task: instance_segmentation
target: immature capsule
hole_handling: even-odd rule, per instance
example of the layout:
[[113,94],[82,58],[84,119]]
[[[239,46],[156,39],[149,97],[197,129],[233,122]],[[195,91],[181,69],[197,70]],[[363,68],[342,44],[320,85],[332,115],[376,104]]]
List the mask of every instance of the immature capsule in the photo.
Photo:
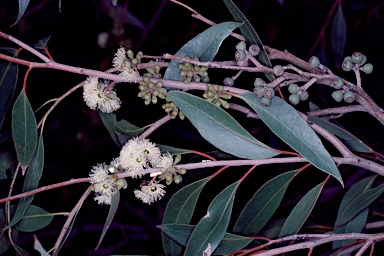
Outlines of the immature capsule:
[[255,86],[254,91],[255,96],[258,97],[262,97],[264,93],[264,90],[262,86]]
[[238,50],[242,50],[243,52],[246,48],[246,44],[245,41],[241,41],[236,45],[236,49]]
[[293,105],[297,105],[300,101],[300,96],[297,94],[292,94],[289,96],[289,100]]
[[262,97],[260,100],[260,104],[263,106],[267,107],[271,105],[271,100],[270,98]]
[[338,78],[338,79],[334,81],[335,89],[341,89],[344,85],[344,83],[342,79]]
[[303,101],[307,100],[309,96],[309,93],[307,91],[303,91],[300,96],[300,100]]
[[256,78],[254,82],[254,86],[262,86],[266,83],[265,82],[264,80],[260,78]]
[[288,91],[292,94],[294,94],[298,92],[299,88],[299,86],[297,84],[293,83],[294,84],[290,84],[288,88]]
[[344,95],[343,97],[344,101],[348,103],[352,103],[355,99],[355,94],[353,92],[349,91],[347,91]]
[[369,63],[366,64],[360,69],[367,74],[368,74],[372,73],[373,69],[373,65]]
[[237,61],[241,61],[245,59],[246,58],[246,54],[244,50],[237,50],[235,54],[235,58]]
[[255,56],[259,54],[260,50],[259,46],[255,44],[254,44],[250,46],[248,50],[248,51],[250,55]]
[[343,91],[339,90],[335,91],[334,91],[331,96],[332,96],[333,99],[337,102],[341,102],[343,99]]
[[228,77],[224,79],[223,84],[226,86],[233,86],[234,84],[234,80],[232,78]]
[[352,70],[353,66],[352,62],[348,60],[344,60],[342,64],[342,68],[344,71],[348,71]]
[[352,59],[353,63],[358,64],[360,64],[362,62],[363,58],[364,55],[362,53],[358,52],[354,52],[351,57],[352,57]]
[[318,68],[320,65],[320,59],[319,61],[318,57],[314,56],[312,56],[309,61],[309,65],[313,68]]
[[266,98],[269,98],[270,99],[274,97],[275,95],[275,90],[272,88],[268,87],[267,86],[264,90],[263,96]]

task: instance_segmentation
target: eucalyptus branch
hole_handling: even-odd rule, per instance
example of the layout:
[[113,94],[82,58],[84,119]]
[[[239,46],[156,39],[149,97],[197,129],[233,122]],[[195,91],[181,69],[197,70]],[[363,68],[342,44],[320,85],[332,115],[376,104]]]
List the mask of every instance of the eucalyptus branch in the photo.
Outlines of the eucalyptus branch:
[[149,129],[148,129],[139,136],[139,138],[140,140],[145,138],[151,134],[154,131],[162,125],[169,121],[171,119],[170,115],[167,115],[157,121],[151,125]]
[[316,110],[310,111],[306,113],[309,116],[319,116],[336,115],[349,113],[354,112],[367,112],[367,109],[360,105],[349,105],[347,106],[339,107]]

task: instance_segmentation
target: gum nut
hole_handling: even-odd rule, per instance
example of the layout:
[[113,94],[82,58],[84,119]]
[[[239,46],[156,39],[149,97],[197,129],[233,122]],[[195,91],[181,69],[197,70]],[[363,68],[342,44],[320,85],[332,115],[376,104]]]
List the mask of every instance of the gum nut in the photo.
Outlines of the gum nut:
[[299,88],[299,86],[297,84],[293,83],[294,84],[290,84],[288,88],[288,91],[292,94],[294,94],[298,92]]
[[263,87],[261,86],[256,86],[254,89],[254,93],[256,97],[262,97],[264,93]]
[[309,65],[313,68],[318,68],[320,65],[320,61],[316,56],[312,56],[309,61]]
[[368,74],[372,73],[373,69],[373,65],[369,63],[366,64],[360,69],[367,74]]
[[343,91],[339,90],[335,91],[334,91],[331,96],[332,96],[333,99],[337,102],[341,102],[343,99]]
[[342,79],[338,78],[338,79],[334,81],[335,89],[341,89],[344,85],[344,83]]
[[260,100],[260,104],[263,106],[267,107],[271,105],[271,100],[270,98],[262,97]]
[[300,96],[300,100],[303,101],[307,100],[309,96],[309,93],[307,91],[303,91],[303,92]]
[[245,41],[241,41],[236,45],[236,49],[238,50],[242,50],[242,51],[246,49],[246,45]]
[[265,82],[264,80],[260,78],[256,78],[254,82],[254,86],[262,86],[266,83]]
[[232,78],[228,77],[224,79],[223,82],[224,86],[233,86],[234,84],[234,80]]
[[352,103],[355,99],[355,94],[353,92],[349,91],[347,91],[344,95],[343,97],[344,101],[348,103]]
[[260,50],[259,46],[255,44],[254,44],[250,46],[248,50],[248,51],[250,55],[255,56],[259,54]]
[[354,52],[351,57],[352,57],[352,62],[356,64],[360,64],[362,62],[363,58],[364,55],[362,53],[358,52]]
[[289,97],[289,102],[290,100],[291,104],[296,105],[298,104],[300,100],[300,96],[297,94],[291,94]]
[[237,61],[241,61],[245,59],[246,58],[246,54],[244,50],[237,50],[235,53],[235,58]]
[[275,90],[272,88],[268,87],[267,86],[264,90],[263,96],[266,98],[269,98],[270,99],[274,97],[275,95]]
[[348,60],[344,60],[342,64],[342,68],[344,71],[348,71],[352,70],[353,66],[352,62]]

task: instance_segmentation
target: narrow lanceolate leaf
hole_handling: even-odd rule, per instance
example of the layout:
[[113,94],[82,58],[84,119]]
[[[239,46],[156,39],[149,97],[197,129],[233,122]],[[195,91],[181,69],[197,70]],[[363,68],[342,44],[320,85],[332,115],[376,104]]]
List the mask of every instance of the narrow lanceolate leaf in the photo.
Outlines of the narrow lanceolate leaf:
[[203,252],[206,252],[208,256],[216,249],[222,240],[226,232],[229,222],[231,216],[234,199],[237,186],[238,182],[235,182],[222,191],[219,195],[215,197],[208,208],[207,214],[202,218],[196,226],[188,242],[185,252],[184,256],[197,255],[203,255]]
[[16,22],[15,22],[12,26],[16,25],[20,20],[24,14],[26,9],[27,9],[28,5],[30,1],[31,0],[18,0],[19,6],[19,10]]
[[346,130],[324,119],[312,116],[308,116],[308,121],[316,124],[330,132],[335,135],[344,140],[346,145],[352,150],[359,152],[366,153],[373,153],[373,151],[370,147],[366,145],[360,140],[352,134]]
[[[188,224],[191,219],[198,199],[201,191],[210,177],[200,180],[186,186],[173,195],[167,205],[164,215],[163,220],[163,224],[169,224],[173,223],[184,224]],[[173,241],[173,240],[163,233],[162,238],[164,252],[169,256],[176,256],[181,254],[182,248],[179,244]]]
[[99,112],[100,118],[110,134],[114,142],[119,146],[121,146],[121,145],[118,139],[118,134],[124,134],[129,136],[130,137],[136,136],[140,134],[144,131],[144,128],[140,128],[132,124],[125,120],[116,121],[116,115],[113,113],[104,113],[100,111]]
[[320,194],[324,184],[324,182],[322,182],[308,192],[297,204],[291,212],[284,224],[280,232],[279,237],[284,237],[290,235],[296,234],[300,229],[308,217],[312,210]]
[[28,232],[33,232],[35,231],[43,228],[50,224],[53,219],[53,216],[49,213],[39,207],[34,205],[30,205],[26,211],[23,217],[17,225],[16,225],[19,231]]
[[341,67],[340,66],[343,56],[347,38],[347,27],[341,4],[340,4],[334,16],[332,26],[332,50],[335,62],[337,67]]
[[[36,189],[42,174],[44,163],[44,147],[43,138],[44,137],[40,136],[37,150],[27,170],[27,173],[24,182],[22,192],[27,192]],[[19,222],[24,215],[26,211],[33,199],[34,195],[32,195],[25,197],[21,198],[19,202],[15,213],[11,221],[6,228],[9,228]]]
[[[4,119],[10,104],[13,97],[17,82],[18,76],[18,64],[1,59],[0,62],[0,129],[1,129]],[[17,50],[12,48],[0,48],[0,52],[17,58]]]
[[34,237],[34,249],[40,253],[40,256],[50,256],[50,255],[43,247],[37,238],[35,234]]
[[315,166],[324,172],[331,175],[336,178],[339,182],[343,183],[341,176],[332,158],[328,152],[324,147],[320,139],[312,129],[293,107],[278,97],[272,98],[272,103],[269,107],[265,107],[260,104],[260,98],[257,98],[253,93],[240,95],[240,96],[260,117],[265,124],[281,139],[308,160]]
[[283,197],[288,186],[298,172],[299,171],[295,170],[277,176],[266,183],[260,188],[257,191],[254,195],[249,201],[242,211],[234,227],[234,232],[246,235],[254,235],[258,233],[265,225],[274,213],[280,204]]
[[[238,250],[242,249],[254,240],[252,238],[240,236],[228,233],[225,233],[224,237],[217,248],[213,253],[213,255],[225,255]],[[168,236],[179,243],[180,245],[185,246],[187,245],[189,238],[195,227],[195,225],[179,224],[165,224],[157,226]]]
[[49,40],[50,40],[51,36],[52,35],[50,35],[46,37],[42,39],[41,39],[30,46],[34,47],[33,48],[41,50],[45,48],[45,46],[46,48]]
[[336,226],[340,226],[344,224],[353,218],[355,215],[368,206],[381,195],[384,190],[384,184],[383,184],[371,189],[369,189],[355,197],[350,203],[350,204],[345,207],[343,211],[340,212],[340,216],[338,219],[335,224]]
[[[272,65],[270,61],[263,45],[256,32],[248,20],[244,15],[231,0],[224,0],[224,2],[228,9],[232,15],[234,17],[235,21],[242,22],[244,25],[240,27],[240,30],[248,44],[256,44],[258,45],[260,49],[260,53],[256,56],[256,58],[259,62],[268,67],[272,67]],[[275,79],[275,76],[272,74],[265,73],[266,77],[271,81]]]
[[13,107],[12,118],[12,133],[15,147],[19,161],[22,166],[27,166],[31,160],[34,154],[36,148],[37,142],[37,133],[36,128],[37,126],[34,114],[30,104],[24,90],[22,90]]
[[101,243],[114,217],[118,207],[120,198],[120,193],[118,190],[117,193],[114,194],[111,199],[111,202],[107,218],[102,231],[99,241],[95,249],[96,250],[97,250]]
[[186,149],[177,148],[165,145],[157,144],[156,143],[157,148],[158,146],[162,152],[168,152],[173,155],[181,154],[185,154],[190,153],[190,151]]
[[271,149],[266,145],[256,139],[250,134],[231,116],[225,111],[213,104],[203,99],[184,92],[176,91],[172,91],[168,93],[168,97],[176,104],[204,138],[214,146],[223,151],[241,158],[254,159],[263,159],[272,157],[279,154],[279,153]]
[[[199,57],[200,61],[207,62],[213,60],[219,49],[224,39],[229,36],[232,31],[243,24],[236,22],[224,22],[219,24],[218,24],[211,27],[199,34],[184,45],[175,55],[180,57],[184,57],[189,56],[192,58],[195,56]],[[166,79],[178,81],[182,81],[184,79],[179,75],[180,71],[178,64],[182,62],[173,60],[169,64],[167,69],[164,75],[164,79]]]

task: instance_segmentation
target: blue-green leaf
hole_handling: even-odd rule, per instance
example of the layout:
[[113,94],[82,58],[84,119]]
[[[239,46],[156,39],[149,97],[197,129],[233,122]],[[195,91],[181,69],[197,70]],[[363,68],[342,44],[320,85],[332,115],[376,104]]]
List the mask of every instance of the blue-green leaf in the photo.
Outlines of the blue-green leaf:
[[359,152],[366,153],[372,153],[374,152],[370,147],[366,145],[360,140],[352,134],[346,130],[324,119],[313,116],[308,116],[308,121],[316,124],[344,140],[345,140],[345,144],[352,150]]
[[118,1],[119,0],[111,0],[113,5],[116,6]]
[[269,181],[259,188],[243,209],[235,225],[233,230],[234,232],[246,235],[255,235],[262,229],[272,216],[280,204],[283,197],[288,186],[298,172],[297,169],[293,171],[287,172],[277,176]]
[[99,112],[100,118],[110,134],[114,142],[119,146],[121,146],[121,145],[118,139],[118,134],[121,133],[130,137],[136,136],[140,134],[144,131],[144,128],[140,128],[132,124],[125,120],[116,121],[116,115],[113,113],[104,113],[100,111]]
[[15,244],[13,244],[13,246],[16,251],[16,255],[19,256],[30,256],[30,254],[22,248]]
[[99,241],[95,249],[96,250],[97,250],[101,243],[113,219],[118,208],[120,197],[120,193],[118,190],[117,193],[114,194],[111,199],[111,203],[109,209],[108,215],[102,231]]
[[222,191],[220,194],[215,197],[208,208],[207,214],[202,218],[196,226],[188,242],[185,252],[185,256],[203,255],[203,252],[206,251],[209,256],[218,246],[222,240],[226,232],[229,222],[231,216],[234,199],[237,186],[239,182],[235,182]]
[[[163,219],[163,224],[169,224],[173,223],[184,224],[188,224],[191,219],[198,199],[201,191],[210,177],[208,177],[190,184],[181,189],[176,193],[172,197],[169,201],[166,208]],[[162,236],[163,246],[166,255],[170,256],[170,255],[174,256],[181,255],[182,247],[167,236],[163,232]]]
[[[17,83],[18,75],[18,64],[8,61],[0,59],[0,129],[1,129],[4,119],[12,99],[14,94]],[[0,52],[7,54],[13,57],[17,57],[17,50],[12,48],[0,48]]]
[[341,176],[332,158],[328,152],[324,147],[320,139],[312,129],[293,107],[278,97],[273,97],[271,106],[265,107],[260,104],[260,98],[257,98],[253,93],[240,95],[240,96],[259,116],[262,120],[276,135],[318,168],[328,174],[332,175],[341,183],[343,183]]
[[[239,250],[243,248],[253,241],[252,238],[240,236],[228,233],[225,233],[224,237],[217,248],[213,253],[213,255],[225,255],[237,250]],[[182,246],[186,246],[189,238],[195,227],[195,225],[179,224],[163,224],[163,225],[156,226],[161,229],[165,234],[174,240]]]
[[23,88],[14,105],[12,115],[12,133],[15,147],[20,164],[25,168],[30,162],[34,154],[36,148],[37,142],[37,133],[36,128],[37,126],[34,114],[30,104]]
[[0,180],[8,178],[6,172],[9,169],[12,175],[13,175],[18,162],[16,155],[13,149],[8,149],[7,151],[3,152],[2,153],[0,156]]
[[184,92],[176,91],[172,91],[168,93],[168,97],[176,104],[204,138],[213,145],[224,152],[229,153],[241,158],[254,159],[263,159],[272,157],[279,154],[279,153],[271,149],[266,145],[256,139],[250,134],[230,115],[219,107],[203,99]]
[[322,182],[315,187],[310,190],[296,205],[286,220],[280,232],[279,237],[284,237],[290,235],[296,234],[300,229],[308,217],[312,210],[322,190],[324,182]]
[[346,43],[347,39],[347,27],[341,4],[340,4],[334,16],[332,26],[332,50],[335,62],[337,67],[340,67],[340,65],[342,61]]
[[26,9],[27,9],[28,5],[30,1],[31,0],[18,0],[19,6],[19,10],[16,22],[15,22],[12,26],[16,25],[20,20],[24,14]]
[[37,206],[33,205],[30,205],[26,211],[23,217],[17,225],[16,225],[19,231],[28,232],[33,232],[35,231],[43,228],[50,224],[53,219],[52,215],[41,208]]
[[[186,57],[187,55],[191,57],[198,56],[201,61],[205,62],[212,61],[217,53],[224,39],[229,36],[232,31],[243,24],[236,22],[224,22],[213,26],[209,28],[192,39],[181,48],[175,55],[181,57]],[[166,79],[178,81],[182,81],[184,79],[179,74],[180,70],[177,65],[182,62],[173,60],[169,64],[167,69],[164,75],[164,79]]]
[[[42,174],[44,163],[44,146],[42,134],[39,138],[39,142],[37,150],[27,170],[27,173],[24,182],[22,192],[24,193],[36,189],[40,180]],[[33,199],[34,195],[29,195],[31,196],[24,197],[20,199],[18,206],[14,215],[11,221],[6,228],[9,228],[19,222],[24,215],[26,211]]]
[[384,190],[384,184],[383,184],[371,189],[369,189],[365,191],[357,196],[341,211],[335,224],[335,226],[339,226],[343,225],[350,220],[357,214],[361,211],[368,206],[381,195]]
[[50,256],[50,255],[43,247],[37,238],[35,234],[34,237],[34,249],[40,253],[40,256]]
[[[268,67],[272,67],[272,65],[270,61],[263,45],[256,32],[248,20],[244,15],[231,0],[224,0],[224,2],[230,12],[236,21],[244,23],[242,24],[244,25],[240,27],[240,30],[248,44],[256,44],[258,45],[260,49],[260,53],[256,56],[256,59],[262,64]],[[273,74],[265,73],[266,77],[271,81],[275,79],[275,77]]]
[[51,36],[50,34],[49,36],[45,37],[46,38],[41,39],[35,43],[31,45],[33,48],[41,50],[45,48],[45,46],[46,48],[49,40],[50,40]]

